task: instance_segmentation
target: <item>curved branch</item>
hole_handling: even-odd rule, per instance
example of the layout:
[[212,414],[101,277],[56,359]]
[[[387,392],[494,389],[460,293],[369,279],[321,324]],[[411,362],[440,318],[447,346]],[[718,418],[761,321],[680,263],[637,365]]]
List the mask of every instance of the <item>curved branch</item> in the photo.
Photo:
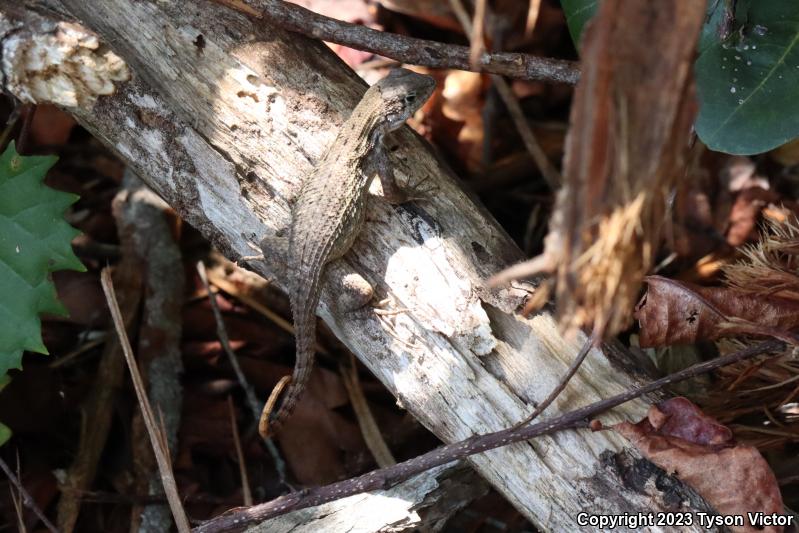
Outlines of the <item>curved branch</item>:
[[338,20],[315,13],[300,6],[279,0],[246,0],[242,3],[238,0],[214,0],[219,3],[253,17],[267,20],[287,30],[328,42],[366,51],[409,64],[413,64],[433,68],[447,68],[483,72],[521,79],[546,81],[575,85],[579,77],[579,68],[576,62],[534,56],[527,54],[510,52],[482,53],[475,68],[471,65],[469,47],[443,43],[379,31],[371,28]]

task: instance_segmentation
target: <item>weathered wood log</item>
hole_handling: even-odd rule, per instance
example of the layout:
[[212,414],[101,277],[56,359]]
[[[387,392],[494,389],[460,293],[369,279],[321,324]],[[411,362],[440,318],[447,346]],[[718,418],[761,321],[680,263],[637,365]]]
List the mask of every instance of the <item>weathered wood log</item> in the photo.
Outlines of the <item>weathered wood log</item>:
[[[233,260],[254,254],[253,247],[265,234],[282,231],[289,222],[289,207],[301,181],[364,91],[364,84],[322,44],[246,18],[212,2],[108,0],[92,3],[76,0],[45,0],[38,2],[79,20],[126,62],[133,81],[119,84],[115,95],[101,97],[91,106],[69,108],[81,123],[106,143],[183,217]],[[369,309],[347,314],[336,313],[329,292],[323,296],[318,312],[330,327],[420,422],[447,443],[506,427],[526,418],[534,403],[546,397],[579,349],[582,339],[564,340],[547,312],[527,320],[514,315],[524,291],[487,289],[483,280],[520,258],[520,252],[498,225],[463,189],[426,143],[406,128],[396,135],[392,161],[399,179],[413,184],[425,178],[437,189],[423,200],[394,208],[375,197],[369,208],[365,230],[346,259],[374,285],[377,297],[389,299],[390,308],[408,311],[381,317]],[[629,449],[621,438],[610,432],[569,431],[531,442],[512,445],[470,458],[471,465],[543,531],[575,531],[579,512],[610,514],[706,508],[700,497]],[[549,411],[559,412],[621,392],[635,383],[635,364],[596,349]],[[286,279],[284,265],[268,255],[248,267],[280,284]],[[644,416],[644,401],[627,404],[602,418],[606,422]],[[0,0],[0,11],[13,20],[12,0]],[[12,33],[16,39],[38,27],[31,24]],[[15,68],[4,52],[3,70]]]
[[347,531],[365,532],[438,531],[445,525],[447,519],[475,498],[487,493],[489,487],[472,471],[456,462],[429,470],[407,480],[388,490],[359,494],[314,507],[299,510],[265,521],[248,529],[246,533],[301,533]]

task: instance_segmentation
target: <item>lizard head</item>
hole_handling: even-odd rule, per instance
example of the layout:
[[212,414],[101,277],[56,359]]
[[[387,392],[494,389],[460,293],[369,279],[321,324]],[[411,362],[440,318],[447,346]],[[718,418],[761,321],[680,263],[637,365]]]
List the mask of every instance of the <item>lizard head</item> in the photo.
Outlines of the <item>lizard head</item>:
[[381,96],[382,114],[385,118],[388,131],[397,129],[422,106],[432,93],[435,87],[435,82],[432,77],[416,73],[405,69],[399,68],[391,71],[388,76],[377,82],[373,88],[379,91]]

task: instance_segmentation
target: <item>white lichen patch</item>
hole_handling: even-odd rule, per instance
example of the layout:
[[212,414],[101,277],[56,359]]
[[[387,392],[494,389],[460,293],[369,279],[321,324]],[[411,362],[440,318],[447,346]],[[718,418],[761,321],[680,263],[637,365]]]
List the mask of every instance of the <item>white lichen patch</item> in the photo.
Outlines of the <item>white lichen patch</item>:
[[62,106],[90,108],[99,96],[113,94],[115,87],[114,83],[128,80],[130,75],[126,64],[121,58],[101,45],[96,36],[76,24],[61,22],[56,25],[54,31],[32,35],[23,33],[10,37],[3,42],[3,70],[5,77],[5,88],[22,101],[34,103],[51,103]]
[[131,92],[128,96],[129,101],[138,107],[156,112],[162,115],[166,115],[169,113],[163,105],[155,100],[150,94],[142,93],[135,93]]
[[458,276],[447,260],[445,243],[430,230],[423,229],[423,223],[415,227],[420,234],[430,233],[423,246],[400,246],[386,264],[385,279],[400,302],[413,302],[412,310],[415,317],[431,329],[438,331],[455,343],[460,348],[481,357],[490,353],[497,344],[490,327],[490,322],[469,279]]

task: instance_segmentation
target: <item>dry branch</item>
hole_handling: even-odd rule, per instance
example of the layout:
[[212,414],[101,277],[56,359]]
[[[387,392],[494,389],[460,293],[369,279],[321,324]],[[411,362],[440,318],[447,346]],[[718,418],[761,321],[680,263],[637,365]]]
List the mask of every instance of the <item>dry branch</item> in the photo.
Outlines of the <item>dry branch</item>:
[[206,522],[192,531],[196,533],[215,533],[227,531],[255,522],[272,518],[294,510],[317,505],[362,492],[390,488],[400,481],[425,471],[471,455],[494,449],[498,447],[570,429],[587,428],[590,420],[614,407],[667,386],[725,366],[749,359],[767,352],[779,352],[785,347],[781,342],[771,340],[704,363],[697,364],[648,384],[536,424],[517,426],[486,435],[477,435],[463,441],[446,445],[399,464],[373,471],[359,477],[308,490],[299,491],[247,509],[237,510]]
[[[241,10],[252,15],[256,13],[276,26],[317,39],[370,52],[405,63],[433,68],[454,69],[482,72],[523,79],[575,84],[579,77],[579,68],[575,62],[533,56],[528,54],[508,52],[496,53],[480,53],[474,65],[471,60],[471,48],[415,38],[380,31],[360,25],[344,22],[324,16],[283,0],[246,0],[246,5],[251,8]],[[240,2],[228,0],[216,0],[235,8]]]

